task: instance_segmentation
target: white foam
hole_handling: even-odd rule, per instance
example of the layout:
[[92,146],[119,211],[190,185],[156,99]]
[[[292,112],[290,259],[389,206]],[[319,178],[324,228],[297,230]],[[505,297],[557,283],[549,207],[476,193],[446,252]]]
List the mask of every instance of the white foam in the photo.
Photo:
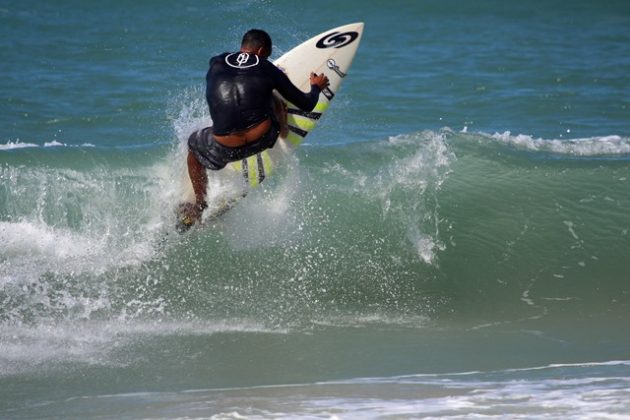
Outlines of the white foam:
[[65,144],[55,140],[53,141],[44,143],[44,147],[63,147],[68,146]]
[[4,144],[0,144],[0,151],[5,151],[18,149],[33,148],[38,148],[45,147],[43,148],[58,147],[90,147],[92,148],[97,147],[93,144],[89,143],[84,143],[80,145],[70,145],[54,140],[49,142],[45,142],[43,146],[38,144],[32,143],[22,143],[19,139],[14,142],[10,141]]
[[323,326],[338,327],[363,328],[377,326],[389,326],[413,329],[423,329],[432,324],[432,322],[429,317],[420,315],[375,313],[370,314],[354,314],[330,316],[326,316],[313,320],[314,324]]
[[176,136],[180,144],[185,146],[189,135],[194,131],[212,125],[204,94],[200,88],[186,89],[179,95],[172,98],[169,104],[168,113]]
[[0,150],[9,150],[27,148],[40,147],[36,144],[30,143],[22,143],[19,139],[14,142],[10,141],[9,141],[5,144],[0,144]]
[[53,228],[45,224],[24,222],[11,223],[7,222],[0,222],[0,253],[8,257],[21,255],[40,256],[46,259],[64,260],[70,257],[82,258],[103,252],[102,244],[96,243],[88,238],[67,230]]
[[[156,256],[164,216],[162,206],[155,204],[161,202],[162,178],[167,177],[162,164],[145,168],[110,170],[105,173],[98,169],[94,172],[80,172],[66,169],[48,168],[4,168],[5,185],[10,204],[8,221],[0,221],[0,286],[8,296],[3,312],[3,320],[8,323],[41,322],[62,318],[68,320],[84,319],[110,310],[110,295],[115,288],[111,283],[116,277],[107,273],[138,266]],[[121,179],[131,181],[121,183]]]
[[[534,418],[590,418],[627,419],[630,411],[630,380],[626,367],[627,361],[622,364],[601,364],[597,366],[570,366],[551,376],[539,376],[535,370],[527,372],[527,377],[516,371],[468,372],[457,374],[435,374],[397,377],[363,378],[302,384],[257,386],[234,388],[188,390],[180,393],[167,392],[108,395],[106,402],[92,397],[90,406],[121,401],[127,408],[137,404],[137,417],[156,417],[170,407],[176,408],[178,413],[193,413],[197,416],[213,418],[238,418],[242,416],[258,418],[335,418],[352,419],[375,418],[438,418],[442,419],[493,418],[527,419]],[[158,409],[146,408],[148,399],[161,402]]]
[[[67,363],[114,365],[133,363],[133,358],[128,355],[123,363],[112,355],[120,346],[126,346],[147,337],[182,336],[203,336],[229,332],[240,333],[257,333],[286,334],[286,329],[270,329],[255,321],[245,319],[235,320],[179,321],[175,320],[157,321],[126,321],[122,319],[105,321],[79,321],[56,324],[42,324],[35,326],[16,325],[18,326],[0,325],[0,376],[52,369],[58,364]],[[145,357],[140,354],[138,358]]]
[[[300,232],[300,227],[315,211],[320,217],[322,212],[312,208],[305,210],[308,214],[296,214],[299,212],[293,206],[295,197],[301,192],[299,165],[286,164],[290,173],[286,176],[275,178],[273,188],[268,189],[265,185],[251,192],[247,200],[242,201],[239,206],[225,216],[224,220],[231,234],[226,237],[233,247],[239,249],[246,249],[272,247],[294,241]],[[242,220],[248,220],[245,226]],[[296,159],[288,159],[295,163]]]
[[553,139],[549,140],[521,134],[513,135],[508,131],[501,133],[495,133],[489,137],[502,143],[528,150],[537,151],[545,151],[554,153],[578,156],[594,156],[621,155],[630,154],[630,139],[615,135],[572,139]]
[[[0,222],[0,254],[6,258],[0,262],[0,285],[27,283],[35,281],[45,273],[68,274],[77,275],[84,273],[99,275],[115,267],[136,266],[154,255],[152,228],[148,225],[145,226],[146,237],[136,237],[132,235],[120,236],[100,231],[97,226],[93,229],[79,232],[66,228],[50,226],[41,221]],[[109,229],[115,230],[113,226]]]
[[[456,159],[455,155],[450,151],[443,134],[427,131],[408,135],[400,135],[389,138],[389,143],[395,145],[412,146],[416,148],[415,152],[395,160],[380,175],[373,194],[382,198],[384,215],[395,210],[398,219],[403,221],[407,230],[407,238],[414,247],[420,260],[428,264],[435,263],[437,252],[445,248],[439,238],[439,223],[438,207],[435,201],[435,192],[439,190],[450,172],[450,166]],[[402,189],[405,198],[394,209],[391,203],[402,200],[395,197]]]

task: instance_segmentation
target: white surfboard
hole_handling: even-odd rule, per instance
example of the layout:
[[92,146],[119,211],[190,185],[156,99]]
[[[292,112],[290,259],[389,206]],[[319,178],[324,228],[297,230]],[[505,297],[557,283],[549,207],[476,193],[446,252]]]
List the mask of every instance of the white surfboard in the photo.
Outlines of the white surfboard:
[[[273,148],[264,151],[241,161],[231,163],[222,171],[208,171],[209,183],[207,201],[209,207],[203,219],[217,217],[231,207],[251,189],[256,187],[273,174],[284,158],[303,142],[308,133],[314,128],[333,100],[349,70],[360,42],[364,26],[364,23],[353,23],[328,30],[304,42],[286,53],[273,63],[283,70],[294,84],[304,92],[310,91],[310,72],[323,73],[329,78],[330,86],[321,92],[316,107],[310,112],[304,112],[291,103],[287,103],[289,133],[286,138],[280,137]],[[191,187],[188,196],[184,201],[193,202],[195,197],[190,195]]]

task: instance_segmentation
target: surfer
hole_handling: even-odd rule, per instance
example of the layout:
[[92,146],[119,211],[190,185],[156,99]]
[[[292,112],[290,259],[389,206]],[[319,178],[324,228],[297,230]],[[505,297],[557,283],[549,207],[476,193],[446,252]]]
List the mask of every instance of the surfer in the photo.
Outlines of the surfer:
[[286,135],[286,105],[274,97],[273,90],[277,90],[283,97],[304,111],[312,111],[318,101],[319,93],[329,85],[329,79],[323,74],[310,73],[311,90],[306,94],[295,86],[283,72],[267,60],[272,51],[272,40],[264,30],[252,29],[243,35],[240,51],[222,54],[211,58],[206,78],[206,97],[213,125],[192,133],[188,140],[189,153],[187,159],[188,172],[192,183],[196,202],[183,208],[181,223],[189,227],[199,219],[206,206],[207,170],[222,170],[228,163],[244,159],[274,146],[279,134]]

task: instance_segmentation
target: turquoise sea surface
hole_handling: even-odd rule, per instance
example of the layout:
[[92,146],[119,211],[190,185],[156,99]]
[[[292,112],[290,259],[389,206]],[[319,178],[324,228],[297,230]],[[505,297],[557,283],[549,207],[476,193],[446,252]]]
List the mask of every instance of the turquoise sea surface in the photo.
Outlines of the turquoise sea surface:
[[[0,1],[0,418],[344,418],[630,418],[630,2],[609,0],[504,2],[499,0],[339,1],[74,1]],[[238,48],[242,34],[253,26],[267,30],[274,40],[273,59],[320,32],[350,22],[365,22],[365,32],[352,68],[326,114],[289,163],[219,220],[181,236],[174,231],[173,215],[185,170],[185,140],[193,130],[210,122],[204,91],[208,57]]]

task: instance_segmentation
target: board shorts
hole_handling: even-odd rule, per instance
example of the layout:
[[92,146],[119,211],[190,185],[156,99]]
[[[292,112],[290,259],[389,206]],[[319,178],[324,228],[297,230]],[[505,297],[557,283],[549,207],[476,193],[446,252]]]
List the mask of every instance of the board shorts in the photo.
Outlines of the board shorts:
[[238,161],[249,157],[261,152],[274,146],[279,135],[279,125],[272,119],[271,128],[259,139],[240,147],[228,147],[221,144],[214,139],[213,135],[212,126],[193,132],[188,139],[188,145],[189,149],[194,155],[202,166],[211,170],[222,170],[228,163]]

